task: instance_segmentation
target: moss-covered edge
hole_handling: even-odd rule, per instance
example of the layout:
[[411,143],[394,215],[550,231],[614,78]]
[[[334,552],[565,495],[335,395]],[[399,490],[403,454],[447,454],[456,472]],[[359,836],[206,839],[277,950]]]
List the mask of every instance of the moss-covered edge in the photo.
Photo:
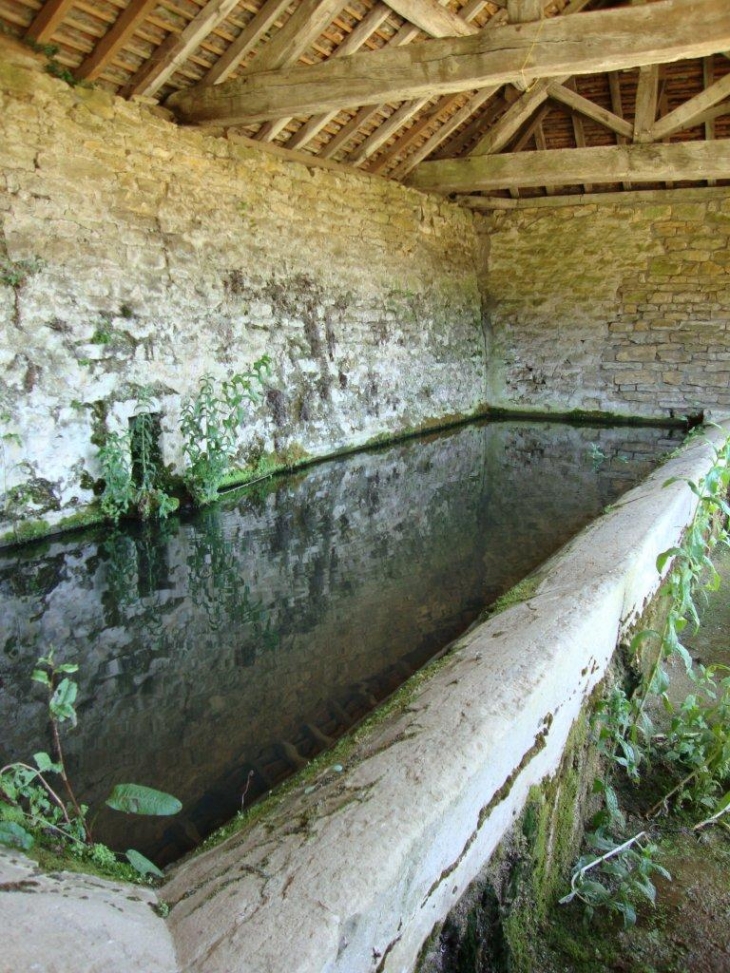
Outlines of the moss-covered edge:
[[[420,423],[398,430],[384,432],[359,443],[315,455],[310,454],[298,443],[291,444],[280,451],[264,455],[254,464],[236,469],[223,479],[222,492],[229,493],[246,489],[264,480],[358,453],[388,447],[397,443],[421,436],[436,433],[481,420],[509,421],[514,420],[553,422],[558,421],[582,425],[592,424],[599,425],[668,426],[687,427],[693,423],[687,419],[648,418],[634,415],[582,410],[562,411],[542,411],[496,408],[480,406],[471,411],[427,418]],[[103,523],[109,519],[102,513],[99,501],[94,501],[82,510],[53,522],[41,517],[29,517],[18,521],[0,535],[0,550],[17,546],[40,539]],[[175,485],[181,488],[183,479],[176,477]]]
[[475,970],[502,970],[511,973],[533,973],[540,968],[539,945],[546,921],[557,900],[569,885],[569,877],[580,846],[598,759],[590,738],[590,725],[595,693],[571,729],[559,768],[556,773],[531,788],[522,814],[449,916],[436,926],[421,951],[413,973],[471,973]]

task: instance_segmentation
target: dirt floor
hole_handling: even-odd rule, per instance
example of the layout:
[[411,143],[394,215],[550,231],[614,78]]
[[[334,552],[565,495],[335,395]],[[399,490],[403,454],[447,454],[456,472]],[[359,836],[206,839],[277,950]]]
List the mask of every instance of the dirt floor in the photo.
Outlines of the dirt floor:
[[[672,874],[672,882],[657,878],[657,906],[640,909],[636,927],[624,931],[620,921],[593,920],[589,926],[584,923],[579,902],[556,908],[542,945],[543,955],[534,973],[603,973],[610,970],[625,973],[730,973],[730,828],[724,825],[693,832],[690,822],[672,815],[650,826],[659,847],[658,861]],[[730,550],[716,551],[713,560],[723,580],[718,591],[708,593],[706,602],[700,606],[702,623],[699,631],[684,639],[694,658],[706,664],[730,664]],[[680,699],[692,688],[679,664],[672,673],[672,696]],[[628,812],[637,806],[635,795],[622,794]],[[628,827],[647,828],[647,822],[634,815]]]

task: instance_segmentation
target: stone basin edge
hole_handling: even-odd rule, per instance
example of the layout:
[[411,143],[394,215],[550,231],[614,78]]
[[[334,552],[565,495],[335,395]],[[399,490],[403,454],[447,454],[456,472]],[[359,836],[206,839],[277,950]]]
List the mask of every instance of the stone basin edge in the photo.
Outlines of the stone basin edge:
[[220,845],[174,866],[160,894],[170,907],[169,924],[181,972],[202,973],[409,973],[434,925],[447,915],[522,811],[530,789],[557,771],[570,730],[596,685],[603,679],[618,643],[659,587],[656,556],[677,543],[695,511],[696,497],[683,481],[664,486],[669,477],[697,481],[711,468],[713,452],[730,434],[730,421],[690,438],[671,458],[565,546],[537,572],[537,584],[525,600],[476,625],[454,643],[446,659],[418,685],[405,708],[371,727],[350,753],[340,773],[329,769],[289,792],[277,807]]

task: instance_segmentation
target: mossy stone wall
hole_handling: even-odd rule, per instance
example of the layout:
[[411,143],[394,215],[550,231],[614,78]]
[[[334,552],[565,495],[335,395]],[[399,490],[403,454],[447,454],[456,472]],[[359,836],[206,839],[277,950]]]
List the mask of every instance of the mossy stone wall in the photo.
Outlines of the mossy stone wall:
[[163,459],[179,472],[183,462],[179,424],[180,404],[207,371],[222,380],[268,352],[273,365],[267,396],[240,437],[237,465],[244,467],[272,454],[321,455],[476,410],[484,405],[485,369],[479,286],[480,249],[471,212],[373,176],[292,163],[233,137],[175,125],[167,112],[142,101],[127,102],[97,88],[72,87],[43,73],[43,58],[0,36],[0,412],[4,447],[0,510],[18,527],[43,516],[50,525],[88,506],[100,473],[96,445],[109,430],[124,431],[145,388],[161,418]]
[[490,369],[489,399],[492,404],[526,408],[599,410],[655,417],[730,410],[730,191],[721,189],[668,192],[665,202],[629,194],[629,199],[542,206],[495,212],[484,221],[489,250],[485,295]]

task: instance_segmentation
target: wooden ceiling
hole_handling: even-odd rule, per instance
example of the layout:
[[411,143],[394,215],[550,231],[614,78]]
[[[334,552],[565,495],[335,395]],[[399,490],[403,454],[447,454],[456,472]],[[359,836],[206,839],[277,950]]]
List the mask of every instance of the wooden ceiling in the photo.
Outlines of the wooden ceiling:
[[144,96],[165,103],[181,123],[203,124],[297,153],[298,158],[336,161],[425,189],[461,197],[476,206],[516,197],[730,184],[730,0],[549,0],[235,0],[0,0],[0,28],[46,51],[54,74],[106,88],[126,97]]

